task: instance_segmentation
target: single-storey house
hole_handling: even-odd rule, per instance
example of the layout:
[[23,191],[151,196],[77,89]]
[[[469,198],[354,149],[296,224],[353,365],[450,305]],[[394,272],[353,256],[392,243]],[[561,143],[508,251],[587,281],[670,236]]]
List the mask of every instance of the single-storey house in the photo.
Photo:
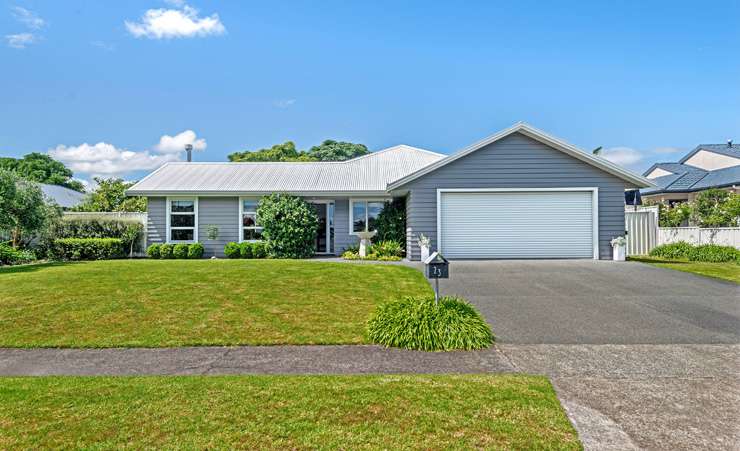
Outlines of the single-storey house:
[[[148,197],[147,243],[203,242],[207,252],[221,255],[226,242],[260,239],[261,230],[256,215],[256,207],[261,196],[277,192],[296,194],[314,205],[320,219],[320,229],[316,242],[316,254],[338,254],[358,241],[356,233],[373,229],[375,219],[386,201],[404,197],[407,214],[407,257],[413,260],[420,259],[419,234],[430,237],[432,247],[449,258],[464,259],[525,258],[611,258],[610,239],[625,234],[624,191],[651,186],[649,180],[523,123],[519,123],[449,156],[405,145],[399,145],[343,162],[189,163],[167,163],[128,189],[127,194]],[[218,239],[207,239],[207,231],[215,226],[219,229]]]
[[644,176],[655,184],[655,187],[642,189],[641,193],[643,200],[650,200],[672,204],[693,200],[699,192],[714,188],[721,189],[736,193],[740,192],[740,146],[729,141],[725,144],[701,144],[686,155],[677,163],[673,162],[657,163],[644,172]]

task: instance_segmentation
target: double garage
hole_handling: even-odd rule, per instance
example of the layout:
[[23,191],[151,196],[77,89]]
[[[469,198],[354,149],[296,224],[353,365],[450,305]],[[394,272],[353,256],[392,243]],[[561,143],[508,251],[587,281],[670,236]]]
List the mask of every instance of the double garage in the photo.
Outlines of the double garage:
[[598,188],[578,188],[463,189],[437,189],[437,226],[439,249],[446,257],[456,259],[574,258],[599,258],[598,243]]

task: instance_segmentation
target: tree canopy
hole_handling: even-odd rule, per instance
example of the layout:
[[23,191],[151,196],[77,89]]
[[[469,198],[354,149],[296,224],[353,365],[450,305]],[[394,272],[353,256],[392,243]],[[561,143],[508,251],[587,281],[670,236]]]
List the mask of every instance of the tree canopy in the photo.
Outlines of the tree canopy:
[[20,178],[17,174],[0,168],[0,230],[10,232],[13,247],[17,247],[41,230],[61,214],[61,209],[53,203],[47,204],[40,188],[36,184]]
[[227,156],[230,162],[275,162],[298,161],[342,161],[370,153],[365,145],[331,140],[325,140],[320,145],[311,147],[308,151],[296,149],[295,144],[291,141],[275,145],[270,148],[260,149],[256,151],[249,151],[235,152]]
[[96,177],[95,180],[97,187],[94,191],[87,195],[85,201],[74,208],[75,211],[98,212],[143,212],[147,210],[146,198],[142,197],[127,197],[124,191],[134,184],[133,182],[126,182],[119,178],[113,178],[105,179]]
[[72,179],[74,173],[62,163],[53,159],[48,155],[36,152],[32,152],[19,159],[7,157],[0,158],[0,169],[4,169],[15,173],[22,178],[36,182],[62,186],[84,193],[84,187],[81,182]]

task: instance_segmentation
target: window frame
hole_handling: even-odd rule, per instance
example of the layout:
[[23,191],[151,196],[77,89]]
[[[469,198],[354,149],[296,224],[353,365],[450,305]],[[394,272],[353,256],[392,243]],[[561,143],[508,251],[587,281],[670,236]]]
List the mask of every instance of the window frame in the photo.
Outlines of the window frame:
[[353,205],[357,202],[361,202],[365,204],[365,231],[368,231],[368,208],[367,203],[378,202],[385,204],[387,202],[392,201],[392,198],[350,198],[349,203],[349,235],[357,236],[359,232],[354,232],[354,210]]
[[[166,197],[166,243],[179,244],[190,244],[198,242],[198,236],[199,220],[198,209],[199,200],[198,196],[183,196],[169,197]],[[181,215],[190,215],[194,216],[194,225],[185,227],[181,226],[177,226],[173,227],[171,224],[171,218],[172,214]],[[172,201],[193,201],[194,207],[194,212],[172,212]],[[193,230],[193,240],[172,240],[172,230],[190,230]]]
[[239,199],[238,231],[239,235],[238,243],[247,242],[257,242],[262,241],[261,239],[257,240],[244,240],[244,230],[246,229],[263,231],[264,227],[255,225],[256,226],[243,226],[243,214],[255,214],[255,224],[257,223],[258,217],[257,212],[257,208],[253,211],[244,211],[244,200],[252,200],[256,201],[258,207],[261,197],[249,196],[240,196]]

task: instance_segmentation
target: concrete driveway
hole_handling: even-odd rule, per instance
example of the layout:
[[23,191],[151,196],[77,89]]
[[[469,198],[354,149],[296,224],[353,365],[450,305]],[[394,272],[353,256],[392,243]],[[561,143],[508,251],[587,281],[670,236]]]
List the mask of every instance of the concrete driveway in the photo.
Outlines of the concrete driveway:
[[453,261],[450,266],[451,279],[440,283],[443,294],[459,294],[475,304],[490,323],[497,337],[499,350],[517,371],[547,375],[553,384],[586,449],[740,449],[740,344],[740,289],[738,285],[643,264],[600,261]]
[[441,281],[440,288],[443,294],[459,294],[474,303],[492,326],[499,343],[534,344],[697,344],[740,343],[740,289],[738,285],[681,272],[653,267],[642,263],[581,260],[552,260],[548,261],[453,261],[450,265],[450,279]]

